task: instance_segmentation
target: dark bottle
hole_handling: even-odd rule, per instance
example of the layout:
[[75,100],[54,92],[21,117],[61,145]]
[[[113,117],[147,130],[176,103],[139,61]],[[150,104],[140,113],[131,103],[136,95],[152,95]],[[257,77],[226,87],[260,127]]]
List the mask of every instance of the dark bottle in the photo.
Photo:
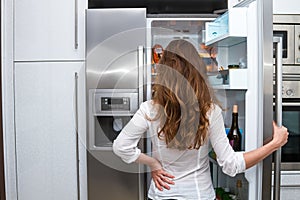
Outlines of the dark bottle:
[[232,119],[232,124],[229,132],[227,136],[229,140],[229,142],[232,147],[234,151],[241,151],[241,133],[239,129],[238,122],[238,106],[236,105],[233,106]]

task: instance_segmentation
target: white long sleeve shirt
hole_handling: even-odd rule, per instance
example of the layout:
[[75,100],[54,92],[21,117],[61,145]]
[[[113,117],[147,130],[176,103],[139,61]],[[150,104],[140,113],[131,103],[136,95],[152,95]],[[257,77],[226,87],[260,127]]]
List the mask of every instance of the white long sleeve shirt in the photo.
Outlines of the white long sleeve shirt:
[[[148,193],[148,197],[155,200],[158,200],[170,198],[180,200],[211,200],[215,199],[215,194],[211,179],[208,154],[209,150],[209,146],[208,142],[197,150],[179,150],[166,147],[165,141],[158,138],[157,135],[159,128],[159,121],[149,121],[146,116],[153,118],[157,115],[152,100],[142,103],[139,109],[130,121],[121,132],[113,144],[113,149],[115,153],[122,158],[122,160],[128,163],[134,162],[139,156],[141,152],[137,145],[144,132],[148,130],[152,143],[152,156],[157,159],[161,163],[164,170],[176,177],[172,180],[176,183],[170,186],[170,190],[159,191],[155,186],[152,180]],[[214,106],[209,115],[209,140],[217,156],[217,162],[222,168],[223,172],[233,177],[238,173],[245,171],[245,162],[242,152],[234,152],[228,141],[225,131],[221,110],[218,106]]]

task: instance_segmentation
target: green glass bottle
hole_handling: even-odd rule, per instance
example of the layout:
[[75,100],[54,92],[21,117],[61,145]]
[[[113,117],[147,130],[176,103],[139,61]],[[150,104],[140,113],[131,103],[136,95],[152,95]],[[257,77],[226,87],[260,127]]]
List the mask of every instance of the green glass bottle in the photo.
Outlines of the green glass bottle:
[[229,140],[229,142],[232,147],[234,151],[241,151],[241,133],[239,129],[238,122],[238,106],[236,105],[233,106],[232,118],[232,122],[231,127],[227,136]]

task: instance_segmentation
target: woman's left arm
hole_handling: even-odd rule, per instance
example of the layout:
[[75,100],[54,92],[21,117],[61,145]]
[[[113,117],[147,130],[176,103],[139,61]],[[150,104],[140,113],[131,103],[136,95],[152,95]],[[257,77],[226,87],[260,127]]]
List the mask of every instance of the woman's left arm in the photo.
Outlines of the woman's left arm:
[[246,170],[247,169],[253,166],[262,160],[275,151],[279,148],[287,143],[289,132],[288,134],[287,128],[283,126],[282,127],[278,127],[273,121],[273,139],[268,143],[254,150],[247,152],[244,153],[244,157],[246,166]]
[[171,179],[175,178],[174,176],[170,174],[163,170],[160,162],[154,158],[147,155],[143,153],[141,153],[136,161],[138,163],[144,164],[149,166],[151,170],[151,174],[154,182],[157,188],[161,191],[164,189],[162,188],[168,189],[169,191],[170,187],[169,184],[175,185],[173,184],[175,184]]
[[147,131],[148,127],[148,122],[146,118],[145,119],[146,113],[146,102],[142,103],[140,108],[133,117],[123,129],[113,143],[113,149],[114,153],[120,157],[124,162],[129,163],[135,162],[147,165],[150,167],[153,180],[156,186],[159,190],[163,190],[163,188],[170,189],[169,184],[175,184],[171,179],[175,177],[171,175],[164,171],[162,167],[160,162],[154,158],[140,152],[142,151],[137,147],[138,143],[143,134]]
[[122,130],[118,137],[114,140],[113,145],[113,149],[114,153],[120,157],[124,162],[129,163],[135,162],[138,158],[141,153],[141,151],[138,147],[138,143],[143,135],[148,129],[148,123],[145,117],[146,113],[146,107],[147,109],[146,103],[142,103],[139,109],[134,115],[132,118]]

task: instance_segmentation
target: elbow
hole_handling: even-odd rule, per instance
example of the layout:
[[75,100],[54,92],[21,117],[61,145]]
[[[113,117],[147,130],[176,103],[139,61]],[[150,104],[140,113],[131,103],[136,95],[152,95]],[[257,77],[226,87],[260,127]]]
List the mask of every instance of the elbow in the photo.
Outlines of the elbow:
[[236,176],[236,175],[238,172],[234,164],[235,163],[221,162],[218,164],[221,166],[222,172],[228,175],[228,176],[232,177]]
[[118,140],[115,140],[113,143],[112,147],[114,154],[121,158],[125,163],[129,164],[134,162],[138,157],[140,153],[140,150],[136,148],[132,148],[124,146],[125,145],[120,144]]
[[238,174],[244,172],[244,170],[239,167],[235,165],[230,165],[232,166],[224,166],[222,167],[222,171],[226,174],[231,177],[234,177]]
[[117,140],[114,140],[112,147],[113,153],[119,157],[123,156],[122,155],[122,153],[120,152],[122,152],[120,148],[120,145]]
[[222,170],[224,173],[231,177],[235,177],[239,172],[237,170],[233,169],[231,169],[229,170],[223,167]]
[[245,161],[243,156],[243,152],[235,152],[234,156],[225,160],[221,161],[219,161],[220,166],[222,167],[222,171],[226,174],[232,177],[236,176],[236,175],[245,171],[246,170]]
[[114,154],[120,158],[125,162],[128,163],[126,159],[126,152],[124,148],[123,150],[123,148],[116,139],[113,143],[112,148]]

